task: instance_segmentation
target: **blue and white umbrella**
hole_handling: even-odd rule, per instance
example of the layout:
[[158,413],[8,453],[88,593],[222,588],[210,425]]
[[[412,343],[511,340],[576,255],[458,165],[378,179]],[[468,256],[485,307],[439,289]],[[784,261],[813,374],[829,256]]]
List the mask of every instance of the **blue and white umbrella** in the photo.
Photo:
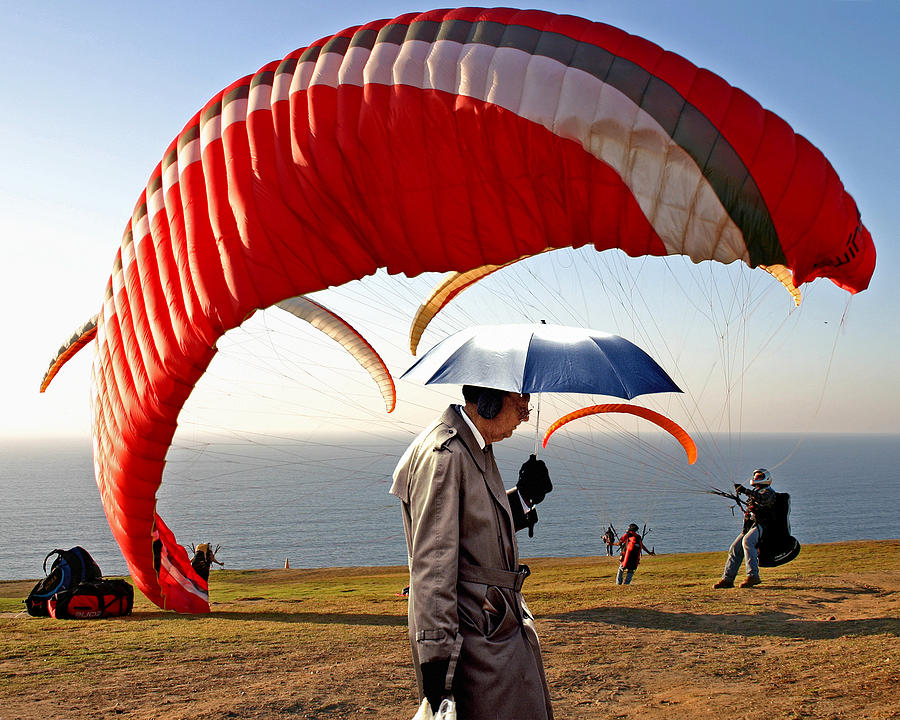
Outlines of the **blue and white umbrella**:
[[664,370],[642,349],[620,336],[589,329],[547,324],[507,324],[471,327],[457,332],[436,344],[401,376],[431,384],[467,384],[523,393],[563,392],[605,395],[629,399],[648,393],[682,392]]

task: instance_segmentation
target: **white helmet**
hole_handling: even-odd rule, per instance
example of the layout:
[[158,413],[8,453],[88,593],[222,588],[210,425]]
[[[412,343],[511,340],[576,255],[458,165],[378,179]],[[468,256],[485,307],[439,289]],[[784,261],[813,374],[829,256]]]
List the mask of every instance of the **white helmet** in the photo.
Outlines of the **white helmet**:
[[767,487],[771,485],[772,479],[771,473],[766,468],[757,468],[752,474],[751,485],[757,487]]

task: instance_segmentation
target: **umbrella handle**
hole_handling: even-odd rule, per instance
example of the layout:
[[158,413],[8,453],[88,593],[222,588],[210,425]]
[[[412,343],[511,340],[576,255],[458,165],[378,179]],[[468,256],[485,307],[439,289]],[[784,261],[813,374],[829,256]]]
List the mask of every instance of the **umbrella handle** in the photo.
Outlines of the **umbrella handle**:
[[[540,393],[537,393],[537,398],[535,422],[536,425],[534,455],[537,458],[540,445],[540,427],[539,423],[540,411]],[[546,320],[542,319],[541,324],[546,326]]]

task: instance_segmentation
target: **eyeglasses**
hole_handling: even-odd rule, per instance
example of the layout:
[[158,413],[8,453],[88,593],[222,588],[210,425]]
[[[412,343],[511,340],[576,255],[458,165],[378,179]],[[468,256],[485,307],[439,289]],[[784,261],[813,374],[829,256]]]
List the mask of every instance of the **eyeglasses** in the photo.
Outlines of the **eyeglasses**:
[[527,419],[528,416],[533,409],[533,407],[530,403],[530,395],[524,395],[510,392],[509,397],[515,402],[520,419]]

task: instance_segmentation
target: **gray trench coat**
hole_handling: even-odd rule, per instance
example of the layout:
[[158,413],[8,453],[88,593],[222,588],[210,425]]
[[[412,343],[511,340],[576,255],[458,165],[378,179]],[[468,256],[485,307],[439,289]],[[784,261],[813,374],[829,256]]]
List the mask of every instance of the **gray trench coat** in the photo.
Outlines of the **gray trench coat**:
[[518,551],[515,535],[516,525],[490,445],[482,450],[458,409],[452,405],[411,444],[396,468],[391,493],[400,497],[410,565],[409,632],[420,697],[424,697],[419,667],[421,662],[451,658],[448,682],[456,701],[459,720],[552,720],[552,710],[534,620],[520,593],[522,574],[517,575]]

